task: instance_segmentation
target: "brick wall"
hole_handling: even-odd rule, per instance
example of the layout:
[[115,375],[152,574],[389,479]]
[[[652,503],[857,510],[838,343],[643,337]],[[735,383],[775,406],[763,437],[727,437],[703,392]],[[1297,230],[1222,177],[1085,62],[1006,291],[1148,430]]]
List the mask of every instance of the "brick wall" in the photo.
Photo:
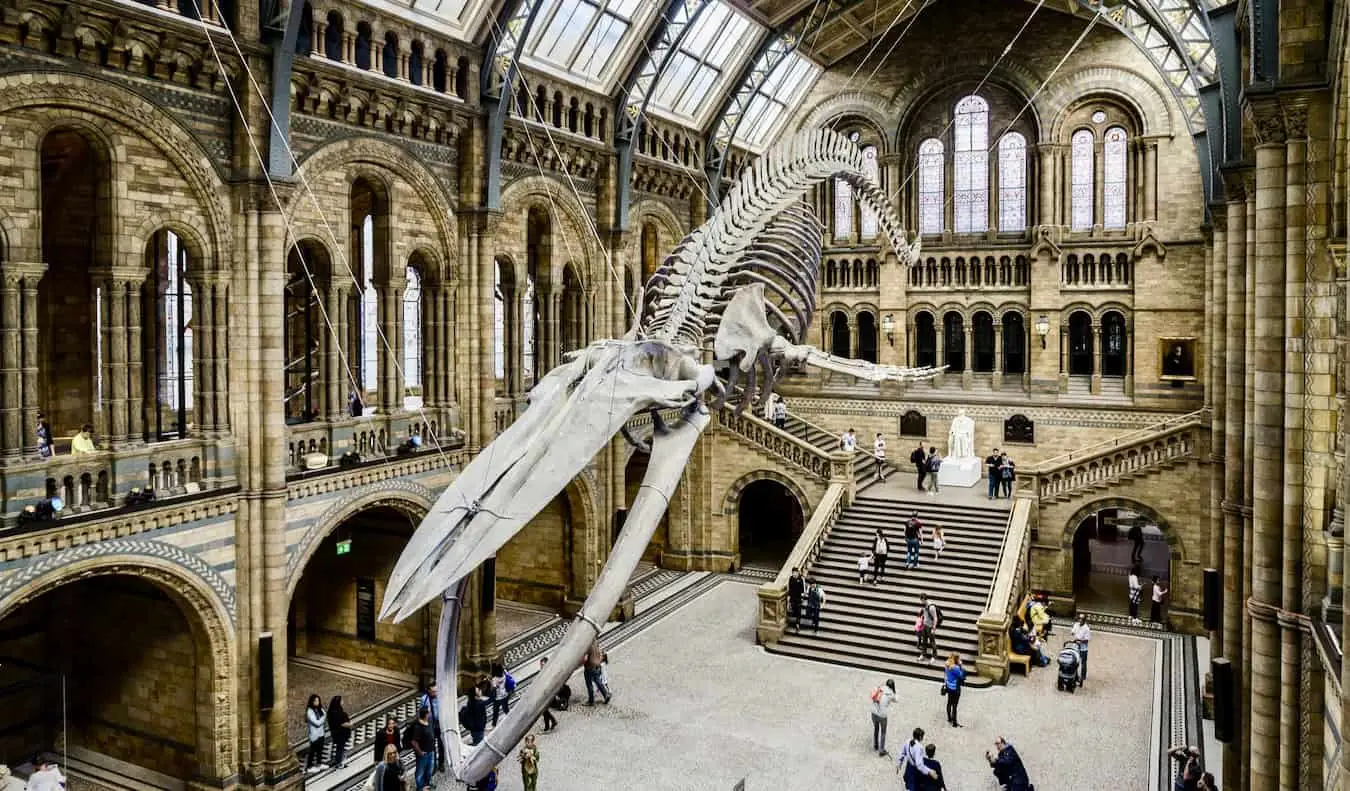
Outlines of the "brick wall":
[[572,529],[574,513],[562,494],[557,497],[500,550],[496,561],[497,593],[499,598],[561,609],[564,599],[572,593],[569,588],[569,551],[573,545],[569,533]]

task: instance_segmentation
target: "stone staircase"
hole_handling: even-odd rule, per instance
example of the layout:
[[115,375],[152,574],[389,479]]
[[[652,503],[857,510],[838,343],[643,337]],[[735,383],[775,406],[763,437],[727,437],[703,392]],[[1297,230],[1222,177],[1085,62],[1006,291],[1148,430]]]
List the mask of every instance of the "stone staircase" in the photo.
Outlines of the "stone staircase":
[[[899,496],[859,496],[850,507],[844,508],[807,571],[807,576],[820,580],[827,594],[818,632],[788,630],[765,650],[783,655],[935,680],[941,679],[942,665],[918,661],[914,623],[922,591],[942,609],[944,621],[935,638],[940,657],[958,651],[970,669],[978,650],[976,622],[986,609],[1010,515],[1005,505],[956,504],[938,499],[905,499]],[[904,524],[915,510],[926,526],[941,525],[948,543],[941,559],[934,562],[931,542],[925,541],[918,570],[904,570]],[[857,583],[857,557],[871,547],[876,528],[882,528],[891,547],[886,577],[877,585]],[[971,685],[985,685],[989,680],[970,675]]]
[[[785,422],[785,430],[790,434],[826,452],[831,452],[839,449],[839,437],[823,428],[789,412]],[[855,460],[854,477],[859,493],[877,482],[871,456],[871,440],[860,436],[858,455]],[[901,453],[901,449],[888,444],[886,470],[887,477],[900,471],[893,462],[896,454]],[[907,447],[903,452],[908,453]]]

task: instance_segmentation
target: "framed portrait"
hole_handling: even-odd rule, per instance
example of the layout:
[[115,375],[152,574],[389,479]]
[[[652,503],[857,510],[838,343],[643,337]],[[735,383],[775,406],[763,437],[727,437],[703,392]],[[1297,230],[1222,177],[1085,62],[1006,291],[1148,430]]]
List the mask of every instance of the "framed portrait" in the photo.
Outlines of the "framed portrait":
[[1158,339],[1159,348],[1159,379],[1166,381],[1196,381],[1199,368],[1197,357],[1197,339],[1193,337],[1162,337]]

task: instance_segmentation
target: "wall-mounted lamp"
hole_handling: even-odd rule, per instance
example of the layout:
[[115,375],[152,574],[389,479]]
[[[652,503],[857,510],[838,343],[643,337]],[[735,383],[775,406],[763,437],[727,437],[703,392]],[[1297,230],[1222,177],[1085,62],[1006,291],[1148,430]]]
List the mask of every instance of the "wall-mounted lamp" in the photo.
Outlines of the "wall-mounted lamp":
[[1043,350],[1048,347],[1046,339],[1050,331],[1050,323],[1047,314],[1041,314],[1036,320],[1035,327],[1037,332],[1040,337]]
[[895,322],[894,315],[889,313],[884,315],[881,321],[881,328],[887,339],[889,345],[893,347],[894,343]]

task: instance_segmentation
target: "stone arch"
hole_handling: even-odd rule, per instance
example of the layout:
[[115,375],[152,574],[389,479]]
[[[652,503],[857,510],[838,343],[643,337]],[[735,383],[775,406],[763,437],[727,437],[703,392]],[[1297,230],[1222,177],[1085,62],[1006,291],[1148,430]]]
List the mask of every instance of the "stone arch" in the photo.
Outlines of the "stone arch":
[[390,508],[409,517],[415,524],[419,524],[430,510],[436,498],[421,485],[403,486],[391,490],[387,483],[378,486],[368,485],[334,503],[317,518],[314,525],[307,530],[300,543],[291,551],[287,566],[287,601],[290,602],[306,567],[325,539],[342,524],[361,512],[380,507]]
[[403,268],[409,266],[414,259],[420,258],[424,264],[423,271],[418,272],[423,277],[422,285],[441,282],[441,278],[444,272],[443,263],[434,249],[426,245],[418,245],[411,250],[403,262]]
[[752,483],[762,480],[771,480],[781,484],[796,498],[803,511],[804,516],[810,516],[812,505],[806,492],[792,479],[776,471],[768,469],[760,469],[745,474],[732,483],[723,499],[722,515],[734,517],[738,512],[741,496],[747,487]]
[[1041,143],[1068,139],[1069,133],[1065,125],[1074,108],[1084,102],[1096,99],[1106,99],[1127,108],[1139,125],[1139,134],[1146,136],[1171,136],[1175,134],[1175,115],[1171,103],[1153,81],[1136,71],[1118,66],[1093,65],[1060,75],[1041,95],[1036,104],[1043,117],[1049,119],[1049,124],[1042,128]]
[[[565,221],[563,231],[580,246],[580,251],[570,244],[554,245],[549,276],[551,282],[561,283],[562,265],[580,253],[582,258],[581,269],[585,276],[583,282],[588,285],[592,280],[592,263],[597,257],[593,226],[588,220],[585,210],[567,188],[552,177],[544,175],[532,175],[512,182],[502,190],[501,203],[504,212],[525,214],[532,207],[546,208],[551,215]],[[554,232],[559,229],[555,223]]]
[[[16,110],[36,107],[59,108],[73,120],[82,115],[105,119],[121,125],[151,143],[187,182],[194,198],[204,210],[214,261],[230,261],[232,242],[228,194],[215,163],[192,134],[175,119],[136,93],[108,82],[69,72],[19,73],[0,78],[0,116]],[[33,151],[39,143],[34,140]]]
[[[1061,528],[1060,548],[1071,555],[1074,547],[1074,537],[1078,527],[1084,519],[1102,510],[1116,508],[1132,511],[1148,517],[1162,532],[1169,546],[1172,569],[1180,569],[1187,553],[1179,535],[1166,518],[1157,510],[1146,504],[1134,499],[1118,497],[1103,497],[1089,502],[1080,507]],[[1071,579],[1068,588],[1073,589]]]
[[[1043,80],[1026,65],[1011,56],[1003,58],[994,72],[989,71],[998,60],[998,54],[991,50],[981,50],[974,54],[949,55],[935,61],[916,75],[891,99],[887,115],[896,120],[892,128],[892,147],[895,151],[904,139],[905,131],[917,113],[922,111],[930,96],[952,82],[969,79],[972,83],[982,81],[987,85],[994,85],[1023,98],[1036,96]],[[1039,135],[1044,133],[1043,112],[1036,102],[1029,106],[1030,123]]]
[[[438,180],[424,165],[405,149],[393,143],[367,136],[355,136],[338,140],[313,151],[302,159],[296,171],[296,178],[306,185],[308,174],[325,172],[354,165],[364,165],[385,169],[378,176],[385,187],[389,187],[388,174],[391,173],[409,184],[433,219],[440,248],[437,252],[437,260],[453,263],[458,245],[458,237],[452,200]],[[285,208],[288,219],[293,219],[305,200],[311,200],[308,189],[301,189]],[[456,280],[456,271],[452,265],[443,266],[445,281]],[[360,173],[368,178],[372,175],[366,167]],[[346,230],[330,229],[335,234]]]
[[211,248],[198,229],[180,218],[168,216],[159,211],[146,217],[131,234],[132,244],[138,249],[143,251],[155,234],[163,230],[171,231],[185,243],[189,254],[194,262],[199,262],[195,276],[205,272],[216,271],[216,263],[211,254]]
[[644,199],[634,203],[630,213],[633,227],[640,228],[643,222],[648,220],[656,222],[659,228],[670,236],[676,244],[686,235],[682,229],[683,224],[672,209],[668,205],[661,201],[653,199]]
[[804,114],[799,114],[800,123],[789,127],[801,131],[810,130],[826,126],[839,118],[852,116],[864,119],[876,127],[882,139],[889,147],[892,141],[886,130],[889,126],[888,101],[882,94],[868,91],[852,91],[825,97],[820,102],[806,110]]
[[12,218],[6,211],[0,208],[0,264],[12,260],[11,249],[11,240],[15,238],[16,234],[16,227]]
[[194,640],[204,641],[200,648],[210,659],[211,714],[208,723],[199,723],[194,745],[201,776],[221,780],[232,775],[238,763],[235,716],[236,678],[233,603],[223,600],[216,584],[202,577],[200,572],[176,562],[174,548],[161,542],[123,539],[54,553],[14,574],[0,585],[0,620],[36,598],[72,582],[103,576],[132,576],[149,582],[173,599],[193,632]]

